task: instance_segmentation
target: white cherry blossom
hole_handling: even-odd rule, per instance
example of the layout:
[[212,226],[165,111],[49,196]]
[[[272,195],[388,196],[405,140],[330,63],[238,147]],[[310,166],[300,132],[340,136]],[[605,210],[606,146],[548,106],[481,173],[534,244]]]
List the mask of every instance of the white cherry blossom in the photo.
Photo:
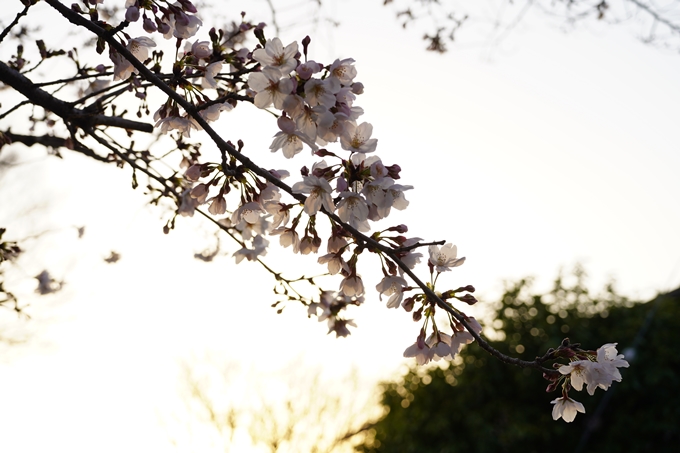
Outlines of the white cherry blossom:
[[303,178],[303,181],[294,184],[292,190],[296,193],[309,194],[304,204],[304,211],[308,216],[316,215],[322,206],[330,213],[335,212],[335,206],[333,202],[332,195],[333,190],[326,179],[311,175]]
[[331,78],[337,78],[341,84],[346,85],[351,85],[353,80],[357,73],[356,69],[352,64],[356,61],[352,58],[348,58],[342,60],[336,59],[329,69],[331,74]]
[[303,143],[309,145],[313,152],[319,148],[314,142],[314,141],[301,132],[296,130],[296,126],[292,119],[283,116],[278,119],[278,124],[281,130],[274,136],[274,139],[270,147],[271,152],[275,152],[281,149],[285,157],[290,159],[300,152],[303,148]]
[[345,126],[345,129],[340,138],[342,148],[349,151],[360,153],[369,153],[375,151],[378,139],[371,139],[373,127],[370,123],[365,122],[358,126],[354,123],[348,121]]
[[322,256],[317,259],[319,264],[327,264],[328,272],[332,275],[336,275],[342,270],[350,271],[347,263],[343,260],[342,256],[335,253],[329,253]]
[[265,212],[258,202],[250,202],[244,204],[237,209],[232,215],[231,220],[234,224],[237,224],[244,220],[249,223],[256,223],[261,215]]
[[273,103],[277,109],[282,109],[284,101],[293,89],[293,83],[291,79],[286,77],[282,79],[278,69],[270,68],[266,68],[259,72],[250,73],[248,80],[249,87],[256,92],[254,102],[257,107],[263,109],[268,107]]
[[572,422],[575,418],[578,412],[585,413],[585,409],[582,403],[576,401],[570,398],[563,396],[552,401],[551,403],[555,405],[553,408],[552,413],[553,420],[557,420],[561,418],[568,423]]
[[237,264],[241,262],[245,258],[249,261],[255,261],[261,256],[266,256],[266,249],[269,243],[270,242],[261,235],[257,235],[253,240],[252,244],[253,248],[244,247],[234,253],[233,255],[235,258]]
[[[112,49],[110,53],[110,57],[114,65],[113,71],[114,73],[114,80],[125,80],[133,73],[138,73],[138,70],[124,57],[116,51]],[[150,38],[142,36],[130,40],[126,47],[136,59],[142,62],[148,59],[149,52],[148,49],[156,46],[156,43]]]
[[457,258],[457,247],[450,243],[448,243],[441,247],[434,245],[429,246],[428,250],[430,256],[429,261],[435,268],[439,272],[450,271],[452,267],[457,267],[463,264],[466,258]]
[[345,296],[350,297],[358,297],[364,295],[364,287],[363,282],[360,275],[356,274],[352,274],[343,279],[340,284],[340,290]]
[[202,79],[202,86],[209,88],[217,88],[217,82],[214,77],[219,74],[222,69],[223,65],[221,62],[214,62],[207,66],[204,73],[204,77]]
[[345,114],[339,113],[334,114],[327,110],[321,113],[320,112],[317,122],[317,138],[315,142],[324,147],[327,143],[336,142],[339,136],[344,133],[344,132],[348,118]]
[[264,49],[258,49],[253,52],[253,59],[265,67],[274,69],[280,72],[282,76],[288,75],[298,64],[294,57],[298,52],[298,45],[296,40],[284,48],[280,39],[276,37],[266,41]]
[[342,221],[347,223],[361,232],[366,232],[370,230],[370,227],[367,220],[369,212],[368,206],[366,202],[358,193],[347,191],[340,193],[342,200],[337,204],[338,215]]
[[285,204],[281,203],[277,201],[266,201],[263,206],[266,211],[273,216],[271,224],[271,228],[276,228],[281,225],[285,226],[288,222],[290,217],[290,213]]
[[305,99],[308,104],[313,107],[318,105],[322,105],[329,109],[336,105],[336,100],[335,94],[339,91],[341,87],[339,82],[335,79],[327,79],[323,80],[313,79],[305,83],[304,89],[305,91]]
[[430,348],[426,343],[419,338],[415,343],[410,346],[404,351],[403,356],[407,358],[414,357],[419,365],[424,365],[428,363],[433,359],[435,354],[435,350]]
[[213,122],[219,119],[222,111],[231,111],[233,108],[233,106],[227,102],[223,102],[225,103],[214,104],[206,108],[199,111],[200,116],[204,118],[207,122]]
[[376,290],[380,292],[380,300],[382,300],[382,295],[390,296],[387,302],[387,308],[398,308],[402,301],[403,297],[403,289],[408,285],[406,280],[404,278],[397,276],[385,276],[377,286],[376,284]]
[[280,235],[279,241],[282,246],[287,248],[292,245],[294,253],[299,253],[300,249],[300,239],[298,233],[294,230],[290,228],[282,227],[273,229],[270,233],[272,235]]

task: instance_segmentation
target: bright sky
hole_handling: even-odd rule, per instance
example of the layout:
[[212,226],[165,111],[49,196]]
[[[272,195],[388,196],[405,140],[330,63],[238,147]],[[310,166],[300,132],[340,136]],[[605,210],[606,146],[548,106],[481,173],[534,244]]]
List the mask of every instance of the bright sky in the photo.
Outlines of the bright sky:
[[[581,261],[587,268],[594,290],[613,277],[624,294],[642,298],[680,286],[679,133],[678,121],[680,56],[641,44],[627,27],[596,24],[567,33],[547,24],[543,15],[532,13],[498,45],[491,47],[466,43],[442,56],[423,51],[422,30],[402,30],[382,2],[326,1],[325,14],[335,14],[340,27],[282,32],[284,44],[311,34],[310,58],[327,63],[338,57],[353,57],[366,92],[355,101],[367,111],[362,119],[372,123],[382,161],[403,167],[401,183],[414,185],[408,210],[389,218],[409,225],[411,235],[456,243],[467,263],[445,277],[452,287],[473,283],[482,299],[493,300],[506,280],[534,274],[544,290],[560,269]],[[271,277],[251,262],[235,266],[230,255],[236,248],[224,238],[222,245],[229,254],[206,264],[191,257],[215,243],[210,229],[198,219],[182,219],[168,237],[160,233],[168,213],[146,206],[142,190],[130,191],[130,174],[65,152],[63,160],[40,158],[45,153],[16,147],[24,164],[3,175],[0,190],[0,224],[19,237],[55,228],[63,229],[24,244],[30,256],[6,284],[31,303],[32,321],[3,318],[2,331],[29,337],[26,344],[1,347],[0,366],[0,451],[25,452],[56,451],[188,451],[189,447],[172,448],[170,439],[184,436],[171,420],[182,412],[180,362],[232,364],[270,373],[296,360],[323,367],[328,376],[342,376],[354,365],[370,380],[390,375],[403,363],[402,352],[415,338],[419,328],[401,311],[387,310],[371,288],[364,307],[352,313],[359,327],[345,340],[326,336],[325,325],[307,318],[303,309],[291,305],[280,316],[274,312]],[[276,169],[291,163],[267,151],[277,125],[265,114],[244,104],[221,119],[218,128],[231,141],[243,138],[249,153]],[[45,268],[67,283],[62,293],[41,297],[33,296],[34,276]],[[268,20],[265,2],[245,2],[249,17]],[[274,248],[265,260],[293,269],[286,253],[279,259]],[[379,281],[367,264],[360,270],[370,288]],[[123,256],[115,266],[102,261],[114,249]],[[78,241],[74,226],[86,225],[86,235]],[[469,42],[484,42],[486,34],[468,37]],[[293,170],[309,162],[293,162]]]

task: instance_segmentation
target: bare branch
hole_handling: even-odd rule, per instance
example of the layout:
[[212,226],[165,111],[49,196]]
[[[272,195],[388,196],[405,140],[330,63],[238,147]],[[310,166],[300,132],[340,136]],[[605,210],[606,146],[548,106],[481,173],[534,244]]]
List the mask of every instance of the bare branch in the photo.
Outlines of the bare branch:
[[0,35],[0,43],[1,43],[14,26],[18,23],[21,18],[27,14],[27,12],[32,5],[32,3],[27,3],[29,4],[26,4],[23,10],[17,14],[15,18],[9,26],[4,29]]
[[153,132],[153,125],[122,118],[90,113],[83,110],[74,108],[71,104],[57,98],[38,87],[29,79],[0,61],[0,81],[21,93],[32,102],[59,116],[67,123],[85,129],[98,125],[102,125],[140,131],[149,133]]

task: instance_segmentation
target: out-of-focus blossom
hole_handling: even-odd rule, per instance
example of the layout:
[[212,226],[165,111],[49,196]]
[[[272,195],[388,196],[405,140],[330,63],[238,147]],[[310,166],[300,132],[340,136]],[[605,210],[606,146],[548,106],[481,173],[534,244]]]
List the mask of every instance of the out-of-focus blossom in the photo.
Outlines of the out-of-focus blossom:
[[215,76],[221,72],[223,65],[221,62],[214,62],[207,66],[204,73],[204,77],[202,79],[202,86],[210,88],[216,88],[218,83],[215,79]]
[[[123,56],[113,49],[110,52],[110,57],[114,65],[114,80],[125,80],[133,73],[138,73],[138,70]],[[130,40],[126,47],[138,61],[143,62],[147,59],[149,54],[148,48],[157,46],[154,41],[147,37],[138,37]]]
[[266,249],[269,243],[262,235],[257,235],[253,240],[252,248],[244,247],[234,253],[233,255],[235,258],[237,264],[241,262],[245,258],[249,261],[255,261],[261,256],[266,256]]

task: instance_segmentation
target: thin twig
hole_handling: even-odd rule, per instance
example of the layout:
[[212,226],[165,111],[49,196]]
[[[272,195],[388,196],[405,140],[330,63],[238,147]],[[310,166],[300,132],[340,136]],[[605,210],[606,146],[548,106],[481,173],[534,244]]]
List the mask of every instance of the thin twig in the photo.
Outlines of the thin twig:
[[30,4],[25,5],[24,9],[16,15],[15,19],[10,24],[9,26],[4,29],[0,35],[0,43],[1,43],[14,26],[18,23],[21,18],[22,17],[26,15],[32,3],[28,3]]

